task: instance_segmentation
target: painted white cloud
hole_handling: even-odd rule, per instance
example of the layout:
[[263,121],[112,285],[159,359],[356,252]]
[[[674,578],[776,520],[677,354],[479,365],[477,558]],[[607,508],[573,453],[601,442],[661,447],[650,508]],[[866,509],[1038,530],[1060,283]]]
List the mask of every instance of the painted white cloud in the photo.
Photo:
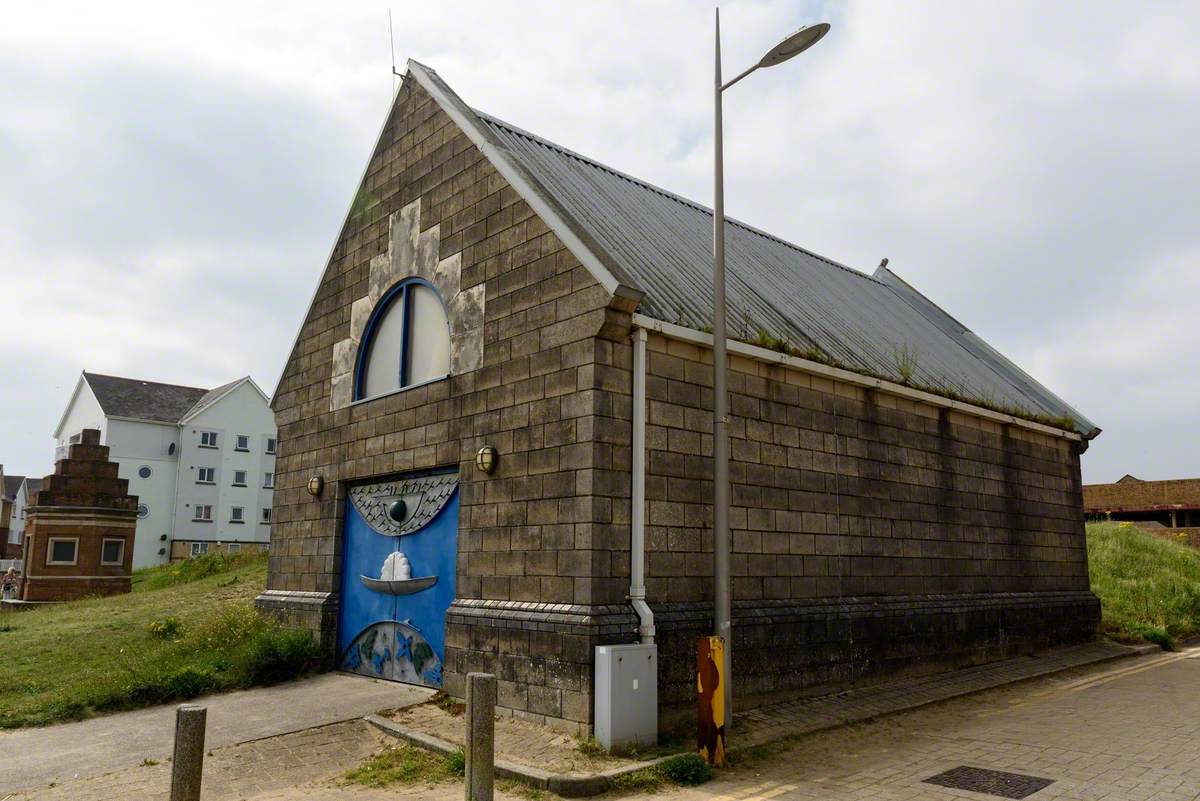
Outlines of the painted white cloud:
[[[1128,471],[1148,478],[1200,474],[1200,438],[1190,424],[1200,349],[1192,321],[1196,284],[1200,116],[1200,8],[1188,2],[1149,4],[947,2],[933,4],[733,2],[722,8],[727,75],[750,63],[788,29],[820,17],[834,22],[833,33],[809,54],[741,83],[725,98],[729,213],[856,268],[871,271],[880,258],[1098,422],[1106,430],[1084,459],[1085,479],[1110,480]],[[0,354],[15,380],[0,382],[0,459],[13,472],[49,469],[49,433],[80,368],[211,386],[247,372],[272,387],[390,98],[386,4],[238,3],[183,10],[160,4],[34,4],[7,10],[0,32],[0,264]],[[711,190],[711,4],[697,0],[650,3],[392,3],[398,62],[412,56],[436,68],[469,103],[630,173],[707,203]]]

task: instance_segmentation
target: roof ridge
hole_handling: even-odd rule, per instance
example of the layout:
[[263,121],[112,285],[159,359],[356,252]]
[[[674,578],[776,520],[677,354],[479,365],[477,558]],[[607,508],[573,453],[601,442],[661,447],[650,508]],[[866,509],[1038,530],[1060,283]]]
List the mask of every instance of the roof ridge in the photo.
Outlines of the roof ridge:
[[[681,203],[710,216],[714,214],[713,210],[703,204],[598,161],[580,153],[478,109],[472,108],[473,112],[484,120],[505,128],[516,135],[521,136],[553,149],[569,157],[580,161],[674,201]],[[726,215],[727,223],[785,246],[873,283],[883,283],[870,274],[856,269],[814,252],[762,229]]]
[[248,381],[254,384],[249,374],[229,381],[205,391],[179,419],[181,424],[203,409],[211,406],[224,397],[236,387]]

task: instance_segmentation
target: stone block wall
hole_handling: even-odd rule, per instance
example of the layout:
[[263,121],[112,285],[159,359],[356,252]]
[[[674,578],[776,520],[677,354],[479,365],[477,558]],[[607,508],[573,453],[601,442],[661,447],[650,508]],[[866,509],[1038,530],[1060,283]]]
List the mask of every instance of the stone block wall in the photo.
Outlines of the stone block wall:
[[[734,355],[731,361],[732,578],[734,605],[734,669],[741,694],[753,697],[824,683],[963,666],[1093,636],[1100,606],[1089,591],[1077,443]],[[693,639],[711,627],[711,381],[711,350],[652,334],[648,343],[647,592],[660,634],[660,696],[666,704],[687,705],[692,697]]]
[[[553,720],[573,731],[585,730],[590,720],[591,650],[609,630],[595,623],[611,604],[623,608],[624,584],[618,577],[628,562],[628,509],[615,510],[611,497],[622,480],[628,497],[628,432],[623,453],[610,442],[608,381],[620,348],[605,338],[614,318],[631,310],[610,306],[610,297],[414,80],[405,82],[368,168],[355,207],[336,245],[274,399],[279,437],[268,588],[259,603],[291,624],[318,632],[325,647],[333,649],[341,565],[341,531],[347,486],[415,471],[458,465],[460,501],[457,597],[448,619],[444,689],[460,695],[467,670],[498,670],[502,706],[512,713]],[[436,229],[438,262],[457,257],[461,292],[483,291],[483,354],[478,367],[437,382],[348,406],[330,402],[335,346],[351,336],[352,305],[369,293],[372,261],[389,252],[395,215],[418,204],[420,237]],[[501,457],[495,474],[485,477],[474,468],[474,453],[485,444],[496,446]],[[310,498],[305,485],[313,474],[326,479],[321,499]]]

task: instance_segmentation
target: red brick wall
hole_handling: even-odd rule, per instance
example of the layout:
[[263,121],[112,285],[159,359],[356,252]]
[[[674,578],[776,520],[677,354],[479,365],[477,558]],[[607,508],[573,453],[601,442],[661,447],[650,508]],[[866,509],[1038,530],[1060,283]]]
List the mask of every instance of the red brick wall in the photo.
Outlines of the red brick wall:
[[1087,485],[1083,486],[1084,506],[1088,513],[1100,514],[1121,509],[1146,509],[1154,507],[1173,506],[1200,510],[1200,479],[1180,479],[1161,481],[1145,481],[1127,480],[1115,483]]
[[[117,477],[117,463],[108,460],[108,447],[99,445],[99,431],[89,429],[82,432],[81,441],[70,446],[69,455],[55,464],[55,473],[44,478],[41,490],[35,494],[28,507],[25,534],[29,546],[25,555],[21,599],[29,601],[61,601],[98,594],[105,595],[130,591],[137,498],[127,493],[128,481]],[[77,539],[75,565],[47,565],[48,542],[55,537]],[[124,543],[122,565],[101,565],[104,539],[121,539]]]

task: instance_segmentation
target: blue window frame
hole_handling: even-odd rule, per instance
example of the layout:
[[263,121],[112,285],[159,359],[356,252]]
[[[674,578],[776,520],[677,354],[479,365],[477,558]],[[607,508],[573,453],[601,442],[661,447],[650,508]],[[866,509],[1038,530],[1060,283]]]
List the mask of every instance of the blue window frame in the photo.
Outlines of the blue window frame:
[[[354,400],[362,400],[444,377],[449,371],[449,328],[444,304],[436,288],[429,282],[420,278],[408,278],[395,285],[384,294],[373,311],[365,327],[357,356],[355,372]],[[374,387],[368,385],[368,376],[373,376]]]

